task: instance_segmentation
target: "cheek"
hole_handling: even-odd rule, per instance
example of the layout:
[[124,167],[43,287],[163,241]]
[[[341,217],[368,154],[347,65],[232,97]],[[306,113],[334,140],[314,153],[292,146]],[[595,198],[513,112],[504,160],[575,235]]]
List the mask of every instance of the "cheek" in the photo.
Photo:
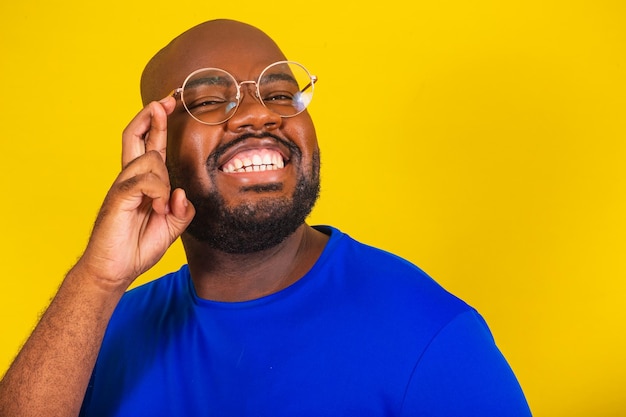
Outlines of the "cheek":
[[192,184],[195,186],[198,185],[204,188],[209,182],[209,176],[206,169],[206,159],[218,141],[212,139],[210,132],[206,132],[203,126],[195,126],[190,122],[182,123],[170,122],[168,129],[167,164],[171,172],[169,173],[177,177],[179,184],[186,183],[187,187]]
[[296,123],[285,123],[285,133],[287,133],[292,140],[296,141],[297,145],[301,148],[305,161],[310,160],[312,156],[319,151],[316,133],[314,125],[308,113],[304,112],[292,120],[288,120]]

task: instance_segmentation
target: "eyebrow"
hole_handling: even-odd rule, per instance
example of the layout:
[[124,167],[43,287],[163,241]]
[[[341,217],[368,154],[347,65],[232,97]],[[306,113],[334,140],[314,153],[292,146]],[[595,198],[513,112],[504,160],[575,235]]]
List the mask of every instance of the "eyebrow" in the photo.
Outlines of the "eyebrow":
[[193,88],[202,85],[218,85],[229,86],[233,84],[227,77],[223,76],[219,76],[209,76],[196,79],[192,79],[185,84],[185,89],[189,88]]
[[298,83],[292,75],[285,73],[272,73],[270,74],[264,74],[262,78],[263,82],[262,84],[265,84],[270,82],[281,81],[287,81],[292,83],[298,87]]

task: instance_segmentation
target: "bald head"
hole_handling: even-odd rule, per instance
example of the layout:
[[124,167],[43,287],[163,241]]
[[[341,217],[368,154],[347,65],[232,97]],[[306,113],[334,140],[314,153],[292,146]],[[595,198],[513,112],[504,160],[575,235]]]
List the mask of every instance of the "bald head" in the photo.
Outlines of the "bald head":
[[252,66],[257,62],[268,64],[285,59],[284,55],[273,40],[260,30],[250,25],[236,21],[223,19],[204,22],[188,30],[177,37],[155,55],[149,62],[145,68],[141,79],[141,94],[144,105],[152,101],[161,99],[174,89],[180,86],[188,74],[197,69],[207,67],[218,67],[230,71],[232,66],[243,60],[248,60]]

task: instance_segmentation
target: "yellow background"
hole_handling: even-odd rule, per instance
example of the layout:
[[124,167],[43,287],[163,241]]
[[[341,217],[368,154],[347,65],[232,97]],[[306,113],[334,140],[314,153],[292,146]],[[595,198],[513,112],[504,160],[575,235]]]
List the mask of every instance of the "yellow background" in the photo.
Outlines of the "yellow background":
[[[519,377],[535,416],[621,416],[626,413],[625,248],[626,220],[626,7],[624,1],[476,0],[418,1],[391,0],[375,3],[327,1],[299,2],[119,1],[4,1],[0,6],[0,78],[4,92],[0,100],[2,273],[0,281],[0,371],[5,370],[65,273],[81,253],[102,198],[119,169],[120,131],[139,109],[138,80],[145,61],[172,37],[203,20],[219,17],[240,19],[261,27],[278,40],[289,57],[305,63],[320,79],[311,110],[317,125],[323,160],[323,192],[310,223],[333,224],[360,240],[400,254],[422,267],[445,287],[475,306],[487,319],[498,343]],[[178,267],[185,260],[178,244],[142,282]]]

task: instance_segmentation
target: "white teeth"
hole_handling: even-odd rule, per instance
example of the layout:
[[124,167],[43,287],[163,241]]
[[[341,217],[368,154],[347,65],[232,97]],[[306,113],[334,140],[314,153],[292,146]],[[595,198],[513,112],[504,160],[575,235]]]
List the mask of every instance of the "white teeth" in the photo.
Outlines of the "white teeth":
[[253,154],[249,156],[238,157],[234,158],[222,168],[224,172],[228,173],[247,172],[252,172],[276,170],[284,168],[284,160],[279,154],[270,152],[262,152],[264,153]]
[[272,164],[278,168],[276,169],[280,169],[284,167],[284,162],[282,158],[278,156],[274,156],[272,159]]

